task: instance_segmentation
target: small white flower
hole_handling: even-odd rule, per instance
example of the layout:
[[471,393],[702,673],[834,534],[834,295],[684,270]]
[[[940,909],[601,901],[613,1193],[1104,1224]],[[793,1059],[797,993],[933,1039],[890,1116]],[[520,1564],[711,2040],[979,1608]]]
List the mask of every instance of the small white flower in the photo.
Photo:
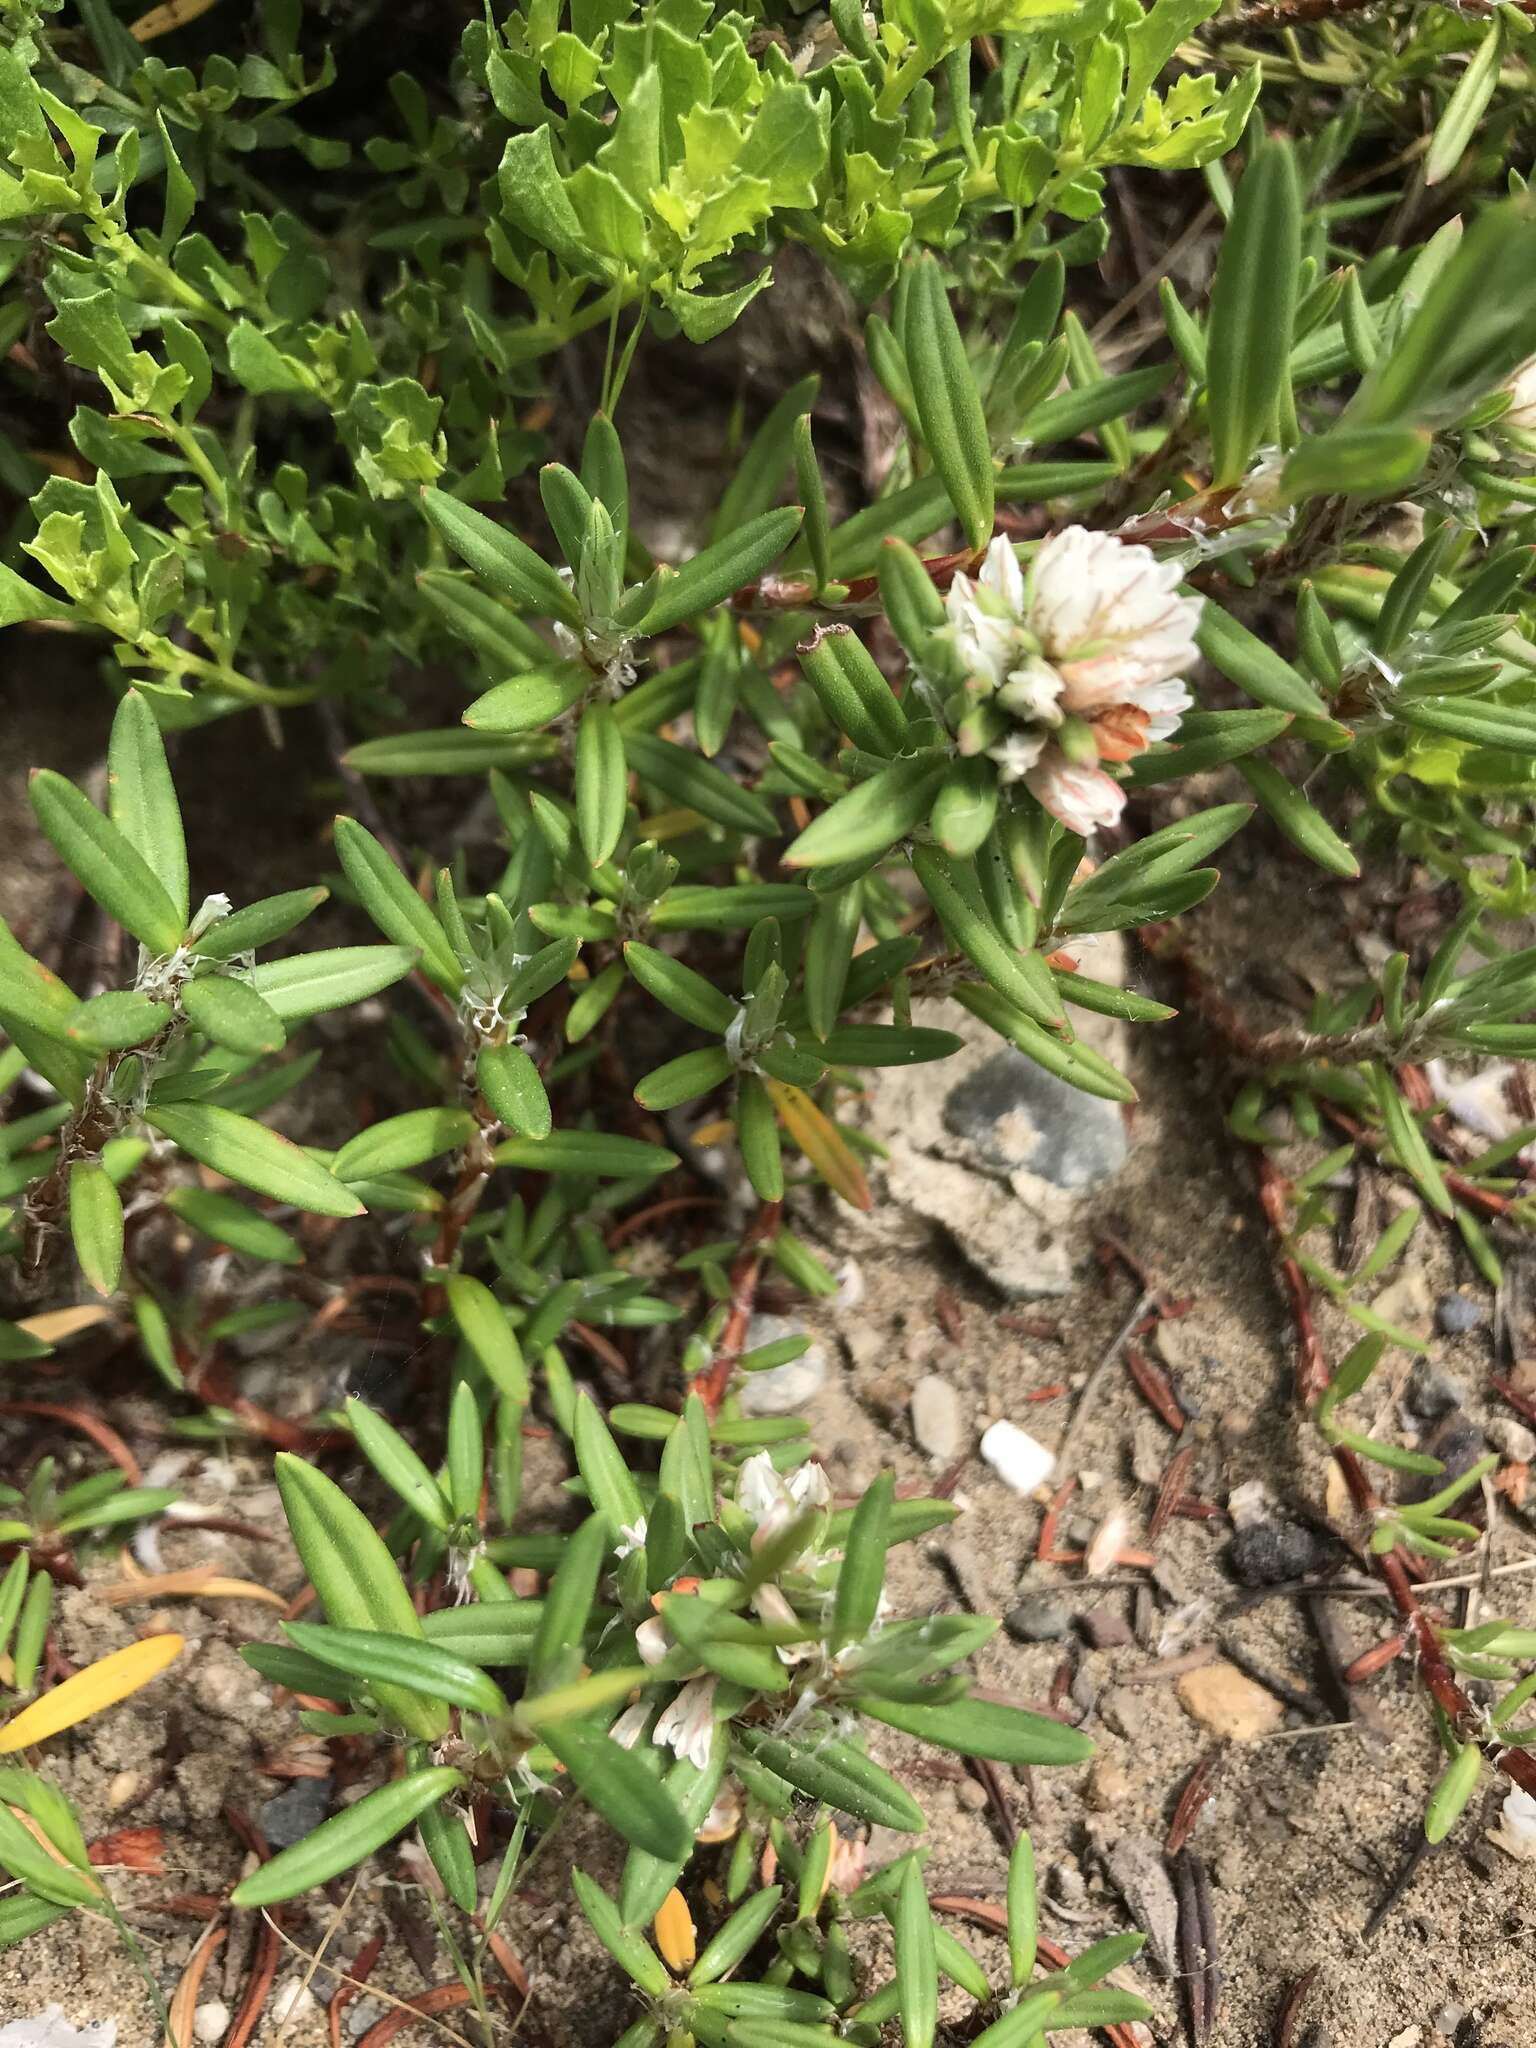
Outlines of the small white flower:
[[665,1626],[660,1617],[651,1616],[636,1629],[636,1646],[642,1661],[648,1666],[654,1667],[664,1661],[670,1650],[671,1646]]
[[644,1548],[647,1538],[647,1518],[641,1514],[633,1525],[620,1524],[621,1541],[616,1547],[615,1556],[621,1561]]
[[610,1738],[622,1748],[632,1749],[643,1734],[651,1711],[649,1703],[642,1701],[630,1707],[614,1722],[609,1731]]
[[1008,733],[1005,738],[988,749],[989,756],[998,765],[1000,782],[1009,784],[1022,780],[1038,761],[1046,745],[1045,734],[1024,730],[1016,730]]
[[736,1496],[738,1506],[754,1524],[753,1549],[758,1550],[776,1537],[806,1510],[830,1504],[831,1488],[822,1466],[812,1461],[796,1469],[787,1479],[775,1470],[770,1454],[761,1451],[745,1462],[738,1477]]
[[714,1698],[718,1680],[713,1675],[692,1679],[683,1686],[659,1718],[652,1739],[657,1746],[669,1747],[679,1759],[687,1759],[702,1771],[709,1764],[714,1732]]
[[1499,424],[1523,432],[1536,432],[1536,355],[1515,370],[1505,387],[1512,397],[1509,409],[1502,415]]

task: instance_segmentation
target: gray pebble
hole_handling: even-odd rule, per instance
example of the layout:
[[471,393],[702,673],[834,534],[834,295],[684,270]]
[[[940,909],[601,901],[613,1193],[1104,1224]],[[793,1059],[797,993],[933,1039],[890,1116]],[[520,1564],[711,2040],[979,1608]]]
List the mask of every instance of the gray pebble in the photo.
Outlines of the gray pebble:
[[1012,1047],[994,1055],[955,1086],[944,1101],[943,1119],[948,1130],[974,1147],[979,1157],[1003,1173],[1024,1169],[1066,1191],[1089,1189],[1110,1178],[1123,1165],[1129,1144],[1118,1106],[1073,1088]]
[[1520,1463],[1536,1463],[1536,1433],[1514,1417],[1499,1416],[1490,1421],[1486,1430],[1487,1439],[1506,1457]]
[[1457,1293],[1447,1293],[1438,1300],[1435,1311],[1436,1323],[1442,1334],[1455,1336],[1468,1334],[1483,1325],[1487,1321],[1488,1309],[1482,1301]]
[[1411,1371],[1404,1396],[1406,1405],[1412,1414],[1425,1422],[1436,1419],[1464,1404],[1467,1389],[1457,1377],[1426,1358],[1419,1358]]
[[1004,1627],[1010,1635],[1021,1642],[1043,1642],[1057,1639],[1067,1634],[1072,1626],[1072,1612],[1066,1603],[1046,1593],[1027,1595],[1005,1616]]
[[1337,1558],[1337,1549],[1328,1539],[1305,1525],[1285,1519],[1252,1523],[1234,1533],[1227,1556],[1234,1574],[1241,1584],[1254,1587],[1282,1584],[1322,1569]]
[[[741,1376],[739,1397],[744,1414],[759,1417],[794,1413],[806,1406],[821,1389],[826,1377],[827,1359],[825,1348],[814,1340],[803,1354],[783,1365]],[[805,1325],[797,1320],[759,1312],[750,1319],[743,1348],[748,1351],[789,1338],[809,1335]]]
[[327,1776],[322,1778],[299,1778],[260,1808],[258,1818],[261,1830],[274,1850],[290,1847],[311,1833],[328,1816],[332,1794],[332,1779]]

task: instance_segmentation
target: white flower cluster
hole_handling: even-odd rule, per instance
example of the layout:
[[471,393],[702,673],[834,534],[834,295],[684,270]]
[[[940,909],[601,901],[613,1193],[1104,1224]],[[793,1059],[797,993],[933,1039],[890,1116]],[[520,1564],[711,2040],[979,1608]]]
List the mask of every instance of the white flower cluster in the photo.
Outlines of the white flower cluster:
[[[776,1538],[807,1510],[830,1505],[832,1489],[820,1464],[808,1462],[786,1477],[777,1472],[765,1451],[745,1461],[737,1478],[736,1505],[753,1523],[752,1549],[757,1550]],[[701,1670],[689,1677],[658,1717],[650,1740],[703,1769],[708,1765],[714,1740],[716,1677]],[[653,1667],[662,1663],[673,1646],[662,1618],[653,1615],[636,1630],[636,1646],[643,1662]],[[627,1709],[610,1728],[612,1739],[628,1749],[641,1739],[652,1712],[652,1703],[643,1699]],[[765,1583],[753,1596],[753,1607],[761,1619],[772,1624],[794,1623],[794,1611],[779,1587]],[[780,1660],[790,1664],[814,1653],[811,1645],[791,1645],[779,1649]],[[644,1526],[623,1532],[629,1549],[644,1541]]]
[[977,579],[956,573],[947,596],[948,632],[973,700],[1007,716],[1010,728],[985,747],[1006,782],[1022,781],[1039,802],[1071,829],[1084,835],[1117,819],[1125,799],[1119,784],[1097,764],[1125,760],[1173,733],[1191,698],[1181,676],[1197,655],[1194,638],[1202,600],[1179,594],[1180,566],[1157,561],[1149,549],[1074,525],[1041,544],[1026,572],[1005,535],[991,542]]

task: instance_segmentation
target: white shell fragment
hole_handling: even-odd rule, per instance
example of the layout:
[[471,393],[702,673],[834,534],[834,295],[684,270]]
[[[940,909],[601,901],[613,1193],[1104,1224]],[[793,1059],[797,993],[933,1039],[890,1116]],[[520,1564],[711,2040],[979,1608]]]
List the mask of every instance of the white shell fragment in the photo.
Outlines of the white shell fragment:
[[1052,1477],[1056,1467],[1056,1454],[1012,1421],[1004,1419],[991,1424],[982,1437],[980,1448],[983,1459],[1011,1488],[1022,1495],[1029,1495]]

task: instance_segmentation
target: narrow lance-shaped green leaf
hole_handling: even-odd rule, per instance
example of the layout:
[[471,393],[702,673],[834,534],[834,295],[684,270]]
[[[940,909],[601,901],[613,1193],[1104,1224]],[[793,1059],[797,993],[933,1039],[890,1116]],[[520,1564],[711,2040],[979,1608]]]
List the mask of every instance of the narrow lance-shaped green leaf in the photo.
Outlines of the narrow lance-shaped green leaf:
[[600,701],[589,705],[582,715],[575,744],[574,793],[578,831],[584,853],[595,866],[607,860],[617,846],[624,827],[628,794],[628,775],[623,736],[610,706]]
[[226,974],[209,974],[183,984],[181,1004],[190,1022],[213,1042],[241,1055],[256,1056],[280,1050],[286,1041],[285,1025],[271,1005],[246,982]]
[[126,693],[114,718],[108,752],[109,816],[161,883],[183,925],[190,915],[187,853],[181,816],[158,723],[146,699],[137,690]]
[[894,1911],[896,1978],[904,2048],[932,2048],[937,2026],[938,1996],[938,1965],[934,1923],[919,1862],[915,1859],[908,1863]]
[[372,1126],[351,1140],[335,1156],[332,1168],[341,1181],[371,1179],[383,1174],[408,1170],[467,1143],[478,1129],[473,1112],[448,1105],[406,1112]]
[[230,1904],[245,1908],[269,1906],[314,1889],[360,1863],[414,1822],[425,1810],[465,1783],[463,1772],[448,1767],[436,1766],[412,1773],[368,1795],[259,1867],[237,1886]]
[[554,568],[505,527],[433,486],[421,494],[424,513],[446,542],[489,588],[523,610],[546,614],[576,628],[581,624],[580,609],[571,590]]
[[[413,1603],[389,1551],[365,1515],[332,1480],[290,1453],[277,1454],[275,1474],[293,1541],[328,1618],[335,1626],[419,1637],[423,1631]],[[450,1725],[446,1707],[388,1685],[374,1688],[381,1709],[419,1740],[438,1741]]]
[[935,258],[924,254],[911,270],[902,340],[912,387],[912,400],[928,453],[952,503],[971,549],[981,549],[991,537],[994,513],[995,474],[984,411],[976,382]]
[[1301,198],[1290,145],[1273,139],[1259,144],[1242,178],[1221,245],[1206,336],[1207,390],[1214,484],[1225,487],[1239,482],[1269,429],[1288,370],[1300,258]]
[[452,1523],[452,1512],[441,1486],[405,1438],[371,1408],[352,1396],[346,1401],[346,1414],[359,1448],[391,1489],[427,1526],[445,1533]]
[[251,1119],[210,1103],[150,1104],[145,1121],[195,1159],[241,1185],[313,1213],[343,1217],[362,1215],[365,1206],[333,1175],[292,1142]]
[[784,551],[800,527],[803,515],[799,506],[765,512],[705,549],[675,571],[664,572],[648,608],[633,628],[643,635],[654,636],[707,610],[761,576]]
[[465,974],[438,920],[373,834],[351,817],[338,817],[335,823],[335,845],[341,864],[367,913],[390,940],[420,952],[425,970],[446,992],[457,995]]
[[95,901],[154,954],[171,954],[177,949],[185,924],[169,894],[125,835],[72,784],[52,770],[35,770],[28,793],[43,832]]
[[92,1161],[77,1160],[70,1166],[68,1196],[70,1230],[75,1253],[87,1282],[100,1294],[109,1296],[115,1292],[123,1271],[124,1223],[122,1200],[104,1168]]

